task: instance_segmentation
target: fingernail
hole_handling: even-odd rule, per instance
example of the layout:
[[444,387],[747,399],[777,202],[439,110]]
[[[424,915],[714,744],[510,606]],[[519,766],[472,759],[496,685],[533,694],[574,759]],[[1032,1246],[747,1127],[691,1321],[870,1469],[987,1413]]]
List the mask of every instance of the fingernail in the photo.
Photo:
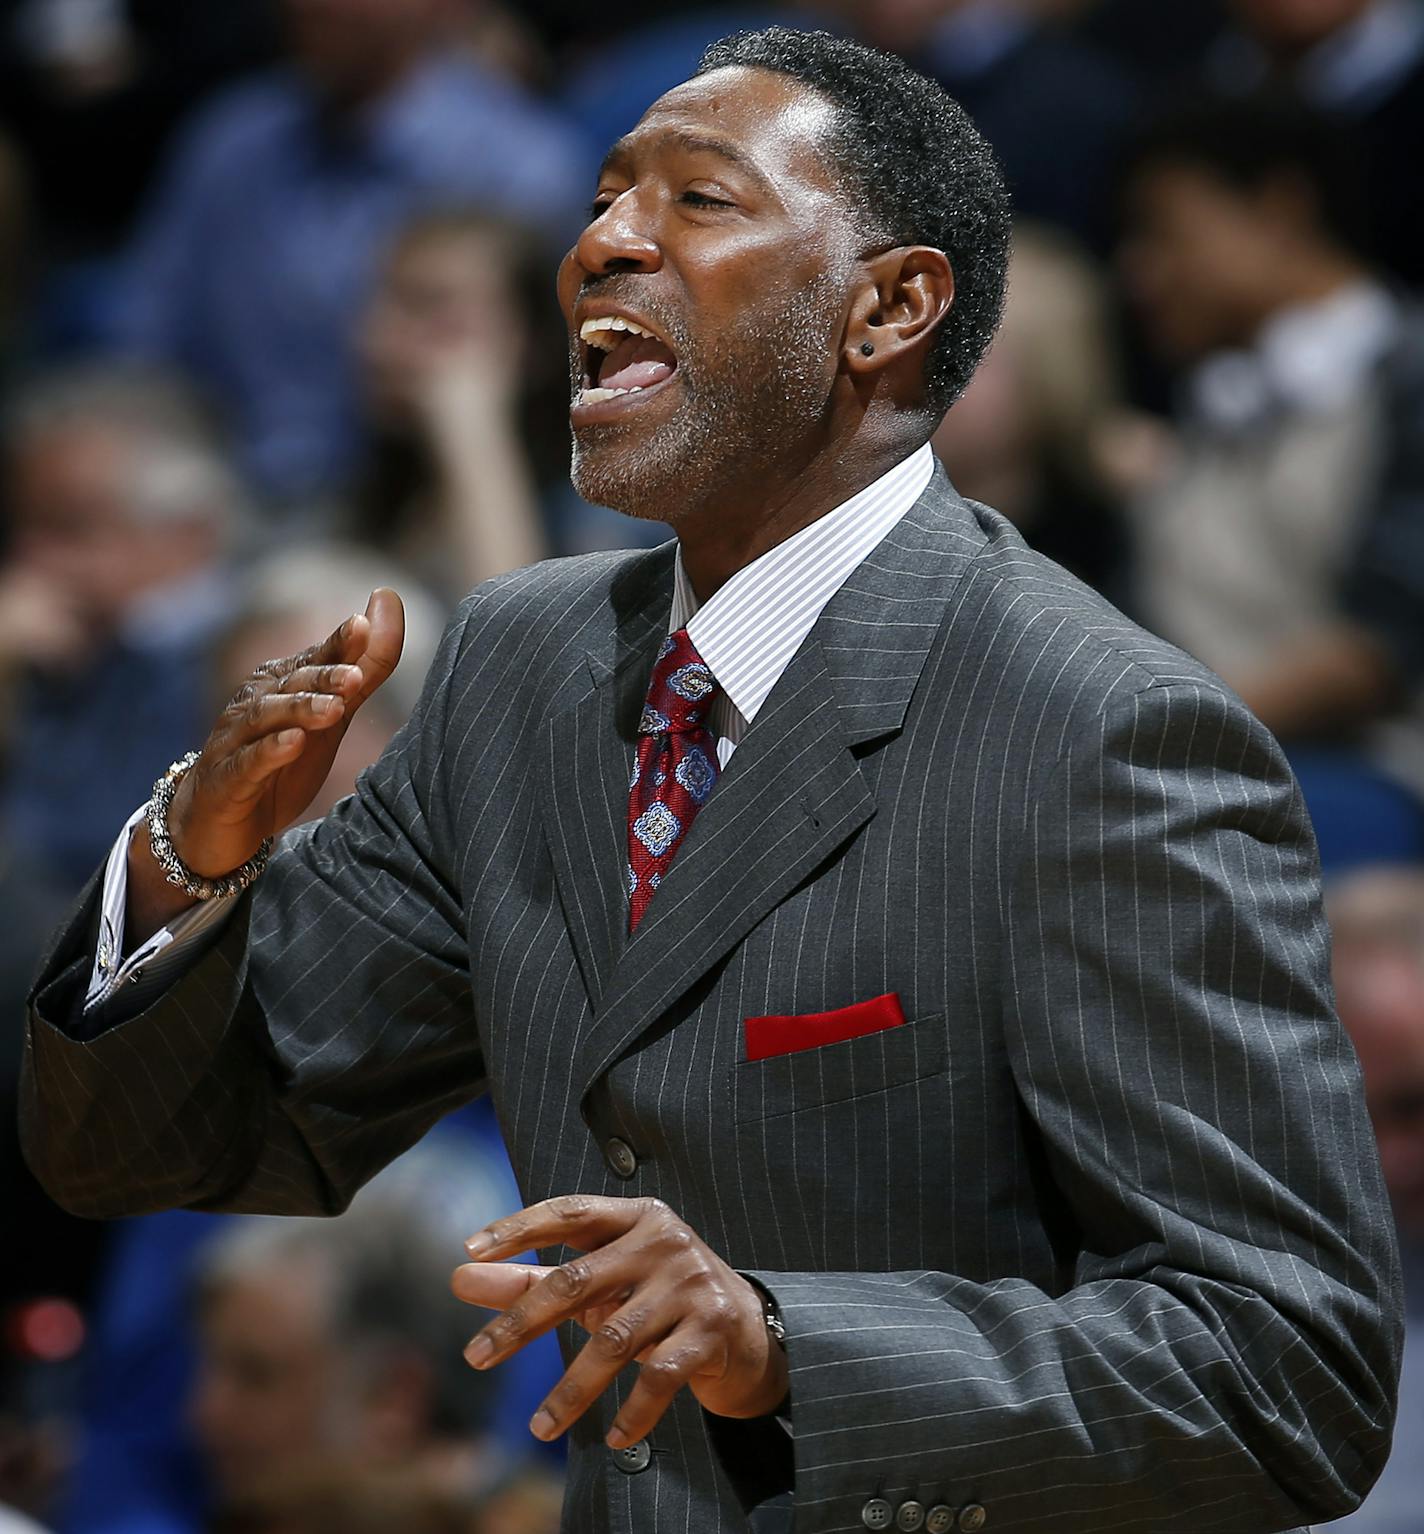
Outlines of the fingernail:
[[619,1449],[626,1447],[630,1440],[624,1430],[615,1424],[606,1436],[605,1442],[610,1448]]
[[304,731],[295,728],[281,731],[277,738],[278,746],[287,747],[295,744],[304,738]]
[[546,1441],[555,1434],[557,1427],[556,1420],[546,1407],[541,1407],[530,1421],[530,1431],[535,1437]]
[[313,697],[311,707],[315,713],[324,714],[331,712],[337,705],[337,700],[329,695],[319,694]]
[[480,1232],[474,1235],[465,1242],[465,1248],[470,1258],[476,1260],[484,1253],[492,1249],[494,1243],[493,1239],[488,1233]]
[[494,1351],[494,1345],[491,1339],[486,1335],[481,1334],[476,1336],[467,1347],[465,1354],[467,1362],[474,1367],[480,1367],[488,1362]]

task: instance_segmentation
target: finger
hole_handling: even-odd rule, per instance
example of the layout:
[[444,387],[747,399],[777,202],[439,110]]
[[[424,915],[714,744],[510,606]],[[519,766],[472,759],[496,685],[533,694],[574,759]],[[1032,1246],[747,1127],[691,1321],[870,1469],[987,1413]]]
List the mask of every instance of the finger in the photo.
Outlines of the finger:
[[353,614],[323,640],[294,655],[270,660],[255,668],[254,677],[282,680],[303,667],[358,662],[366,648],[370,633],[370,620],[365,614]]
[[503,1310],[513,1304],[536,1283],[546,1276],[550,1270],[542,1265],[503,1262],[466,1264],[455,1269],[450,1282],[455,1297],[466,1303],[490,1309]]
[[299,757],[307,742],[307,732],[300,728],[290,728],[263,737],[240,748],[220,764],[227,778],[223,796],[225,806],[231,811],[248,806],[265,792],[273,775]]
[[346,663],[305,665],[295,669],[280,680],[274,689],[284,692],[305,692],[320,693],[352,699],[358,696],[364,680],[362,671],[358,665]]
[[324,693],[278,691],[267,694],[245,705],[230,716],[225,727],[223,747],[233,752],[251,743],[291,727],[320,732],[341,722],[347,711],[347,701],[342,697]]
[[715,1365],[724,1345],[719,1338],[701,1331],[694,1325],[683,1324],[663,1340],[640,1367],[637,1382],[618,1412],[605,1440],[609,1448],[618,1449],[647,1437],[666,1413],[676,1395],[699,1373]]
[[343,656],[342,659],[355,659],[363,674],[363,683],[360,696],[363,701],[385,682],[396,668],[402,652],[405,633],[405,622],[403,605],[397,593],[389,587],[380,587],[371,594],[365,614],[366,632],[362,653],[356,657]]
[[658,1203],[653,1200],[574,1194],[545,1201],[489,1224],[464,1243],[471,1259],[488,1262],[534,1249],[563,1245],[587,1252],[627,1232]]
[[562,1378],[538,1408],[529,1425],[533,1435],[546,1441],[562,1435],[603,1394],[620,1372],[649,1349],[662,1342],[678,1326],[682,1315],[644,1292],[608,1316],[597,1326]]
[[563,1265],[545,1270],[543,1277],[481,1329],[466,1348],[465,1357],[473,1367],[484,1369],[500,1362],[562,1322],[582,1315],[587,1309],[632,1292],[641,1276],[633,1271],[630,1253],[609,1254],[612,1248],[578,1256]]

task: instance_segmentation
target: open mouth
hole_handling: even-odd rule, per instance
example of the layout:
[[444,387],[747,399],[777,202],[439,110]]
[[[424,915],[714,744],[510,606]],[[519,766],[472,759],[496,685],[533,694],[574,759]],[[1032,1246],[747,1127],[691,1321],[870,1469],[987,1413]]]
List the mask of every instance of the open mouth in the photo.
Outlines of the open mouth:
[[604,404],[616,401],[631,402],[634,397],[657,389],[671,379],[677,368],[677,358],[669,345],[637,322],[620,315],[601,315],[584,320],[579,332],[583,361],[583,381],[575,408]]

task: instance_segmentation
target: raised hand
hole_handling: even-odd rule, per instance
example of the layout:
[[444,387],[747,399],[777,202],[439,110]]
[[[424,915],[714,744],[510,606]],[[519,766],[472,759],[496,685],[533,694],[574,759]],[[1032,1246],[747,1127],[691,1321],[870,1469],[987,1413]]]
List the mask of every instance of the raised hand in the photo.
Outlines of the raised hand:
[[[195,874],[216,879],[241,866],[265,840],[297,821],[323,785],[350,718],[395,670],[404,640],[404,612],[398,595],[386,587],[373,592],[365,613],[348,619],[326,639],[298,655],[264,663],[243,683],[218,719],[196,763],[177,788],[168,816],[169,834],[176,854]],[[143,832],[135,836],[129,858],[128,942],[139,942],[189,904],[188,898],[164,880]]]

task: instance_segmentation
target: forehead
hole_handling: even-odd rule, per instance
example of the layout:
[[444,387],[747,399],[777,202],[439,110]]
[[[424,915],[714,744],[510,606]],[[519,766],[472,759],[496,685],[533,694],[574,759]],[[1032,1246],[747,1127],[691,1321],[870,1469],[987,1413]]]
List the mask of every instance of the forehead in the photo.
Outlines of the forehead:
[[835,113],[833,105],[816,91],[787,76],[767,70],[738,66],[719,69],[681,84],[654,101],[636,127],[609,151],[610,165],[670,152],[691,142],[722,147],[730,161],[740,161],[780,189],[802,188],[819,193],[838,194],[842,188],[826,151]]

